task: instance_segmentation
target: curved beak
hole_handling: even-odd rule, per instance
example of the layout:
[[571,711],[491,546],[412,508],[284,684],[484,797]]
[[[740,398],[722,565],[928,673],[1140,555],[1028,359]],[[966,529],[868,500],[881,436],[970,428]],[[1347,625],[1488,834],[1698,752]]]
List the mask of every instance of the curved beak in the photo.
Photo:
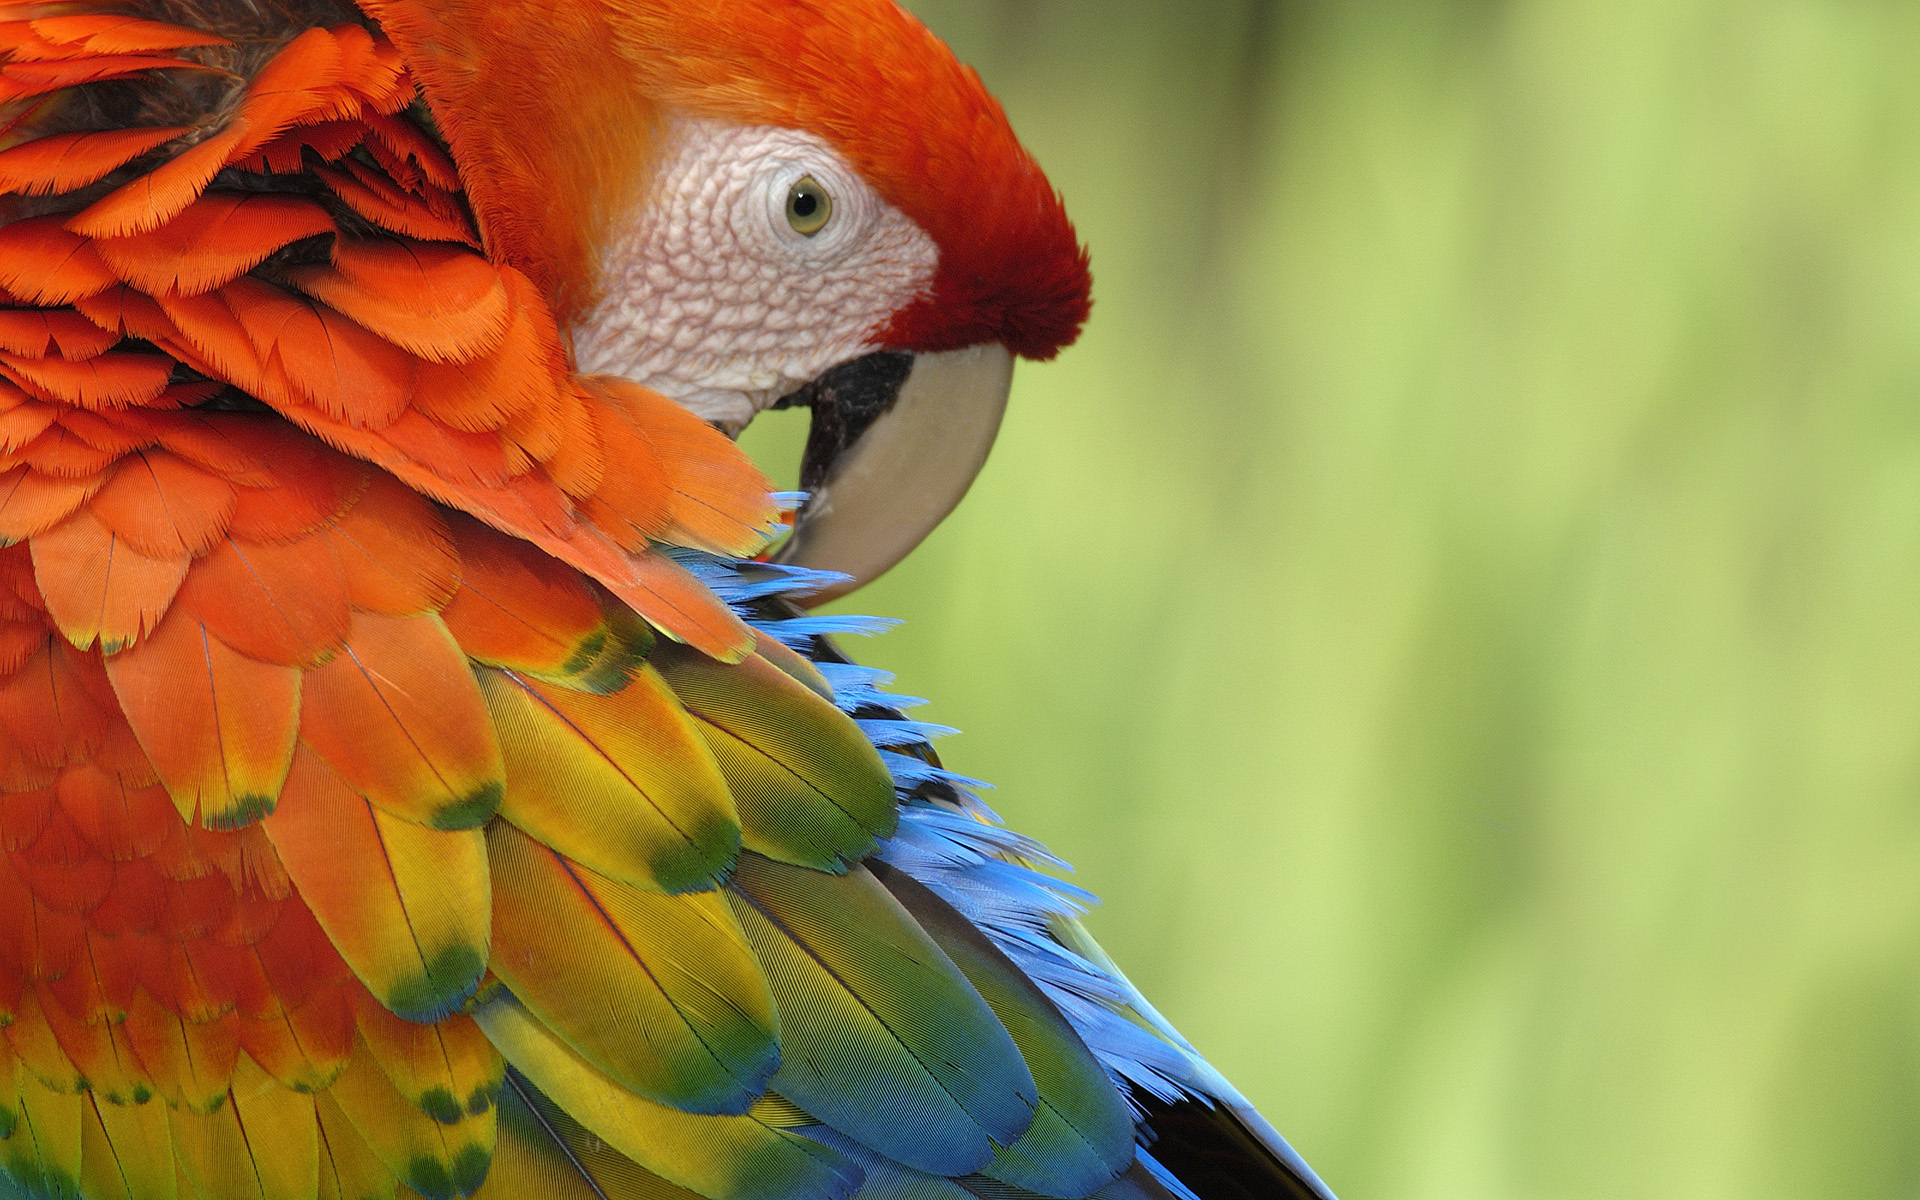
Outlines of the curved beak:
[[844,573],[852,578],[807,600],[812,607],[869,583],[904,558],[958,505],[986,460],[1001,423],[1011,384],[1013,361],[1005,346],[986,344],[955,351],[917,355],[883,351],[832,369],[776,406],[810,405],[813,420],[802,464],[801,487],[811,495],[796,518],[793,534],[775,559],[783,564]]

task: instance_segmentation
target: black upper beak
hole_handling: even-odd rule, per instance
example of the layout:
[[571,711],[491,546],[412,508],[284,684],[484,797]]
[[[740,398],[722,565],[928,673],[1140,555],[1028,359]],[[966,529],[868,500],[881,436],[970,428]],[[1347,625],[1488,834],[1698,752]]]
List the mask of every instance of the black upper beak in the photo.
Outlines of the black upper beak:
[[874,422],[892,408],[913,367],[914,355],[899,351],[880,351],[830,369],[808,384],[776,402],[772,408],[808,407],[811,411],[809,434],[801,462],[800,489],[811,492],[826,482],[836,460],[862,436]]
[[801,486],[810,494],[777,561],[846,574],[850,579],[815,596],[810,603],[821,603],[871,581],[901,560],[960,502],[986,460],[1002,419],[1011,382],[1012,356],[1001,344],[985,344],[955,351],[922,354],[882,351],[836,366],[774,407],[810,406],[813,422],[802,463]]

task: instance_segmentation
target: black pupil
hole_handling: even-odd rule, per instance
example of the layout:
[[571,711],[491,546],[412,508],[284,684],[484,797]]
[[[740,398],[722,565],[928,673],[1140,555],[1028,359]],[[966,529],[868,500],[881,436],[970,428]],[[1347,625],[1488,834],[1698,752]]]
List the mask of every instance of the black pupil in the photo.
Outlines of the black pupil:
[[793,205],[795,214],[804,218],[813,216],[818,208],[818,199],[811,191],[803,190],[796,193]]

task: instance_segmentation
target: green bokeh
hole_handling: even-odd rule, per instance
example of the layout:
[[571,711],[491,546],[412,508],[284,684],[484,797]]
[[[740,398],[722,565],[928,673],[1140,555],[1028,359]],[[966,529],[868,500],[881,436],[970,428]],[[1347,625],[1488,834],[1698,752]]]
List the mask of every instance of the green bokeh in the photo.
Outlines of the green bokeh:
[[1872,0],[1202,3],[1197,0],[923,0],[916,8],[982,72],[1062,191],[1095,255],[1098,308],[1084,341],[1054,365],[1022,368],[1003,440],[966,505],[906,565],[844,606],[907,618],[905,628],[857,649],[967,733],[943,746],[952,766],[996,781],[1002,814],[1070,858],[1107,902],[1091,924],[1141,985],[1350,1199],[1920,1196],[1920,66],[1920,5]]

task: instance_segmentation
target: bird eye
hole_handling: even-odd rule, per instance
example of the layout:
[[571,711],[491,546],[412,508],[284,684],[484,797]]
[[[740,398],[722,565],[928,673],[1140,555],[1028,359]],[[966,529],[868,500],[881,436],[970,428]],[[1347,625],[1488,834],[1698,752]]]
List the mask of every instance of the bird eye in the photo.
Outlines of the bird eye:
[[803,177],[790,186],[786,203],[786,218],[792,229],[803,236],[811,238],[816,235],[828,224],[833,212],[832,195],[810,175]]

